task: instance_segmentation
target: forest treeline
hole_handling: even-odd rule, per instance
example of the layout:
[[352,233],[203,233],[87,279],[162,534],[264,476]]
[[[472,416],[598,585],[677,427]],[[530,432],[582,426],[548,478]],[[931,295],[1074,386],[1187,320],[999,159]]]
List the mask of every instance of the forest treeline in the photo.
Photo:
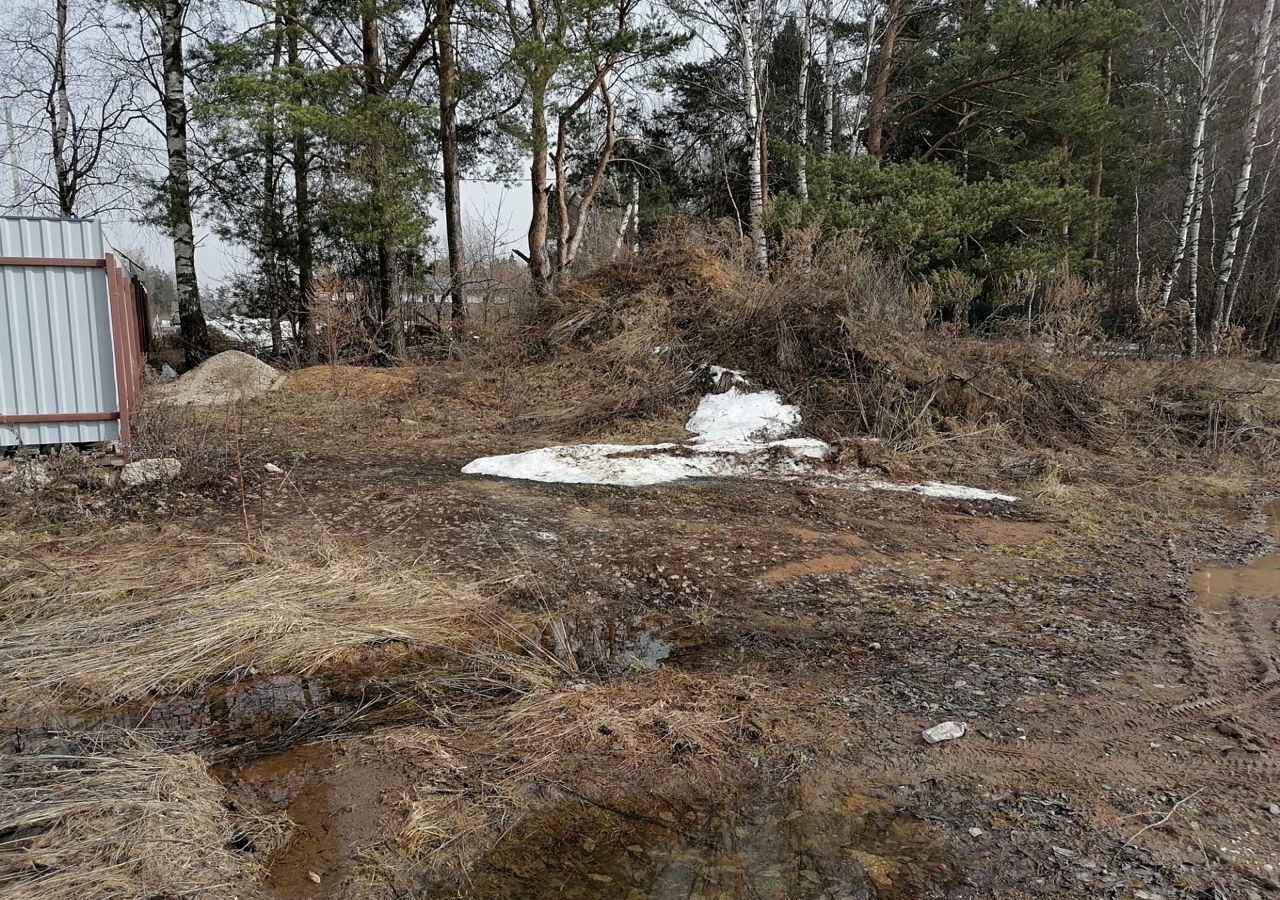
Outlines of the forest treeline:
[[[447,297],[443,334],[469,313],[468,285],[502,279],[536,302],[595,264],[635,251],[673,221],[701,220],[738,231],[754,267],[766,277],[779,247],[846,241],[895,262],[931,295],[935,319],[973,326],[1016,319],[1069,292],[1112,334],[1187,353],[1251,350],[1280,355],[1280,221],[1273,0],[419,0],[53,0],[19,1],[0,40],[12,209],[75,216],[125,209],[164,226],[173,240],[175,300],[189,361],[209,348],[195,261],[195,222],[203,221],[245,252],[250,268],[232,287],[242,308],[286,324],[304,361],[324,352],[316,307],[340,299],[384,359],[404,355],[406,299],[434,293]],[[528,192],[533,214],[514,266],[493,226],[462,216],[463,179],[507,181]],[[445,240],[437,247],[430,228],[442,209]]]

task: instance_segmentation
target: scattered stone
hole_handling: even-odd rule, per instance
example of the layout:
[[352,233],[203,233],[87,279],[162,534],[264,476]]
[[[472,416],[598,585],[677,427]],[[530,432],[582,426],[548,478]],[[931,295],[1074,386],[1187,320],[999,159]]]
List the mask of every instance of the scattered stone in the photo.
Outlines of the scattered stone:
[[166,380],[174,380],[178,378],[178,374],[168,363],[161,365],[159,373],[160,377]]
[[312,882],[316,884],[320,884],[322,879],[320,875],[314,871],[308,871],[308,877]]
[[922,731],[922,737],[928,744],[934,744],[963,737],[967,733],[968,727],[965,722],[946,721]]
[[159,482],[168,482],[177,477],[181,470],[181,464],[179,460],[172,458],[161,458],[144,460],[128,463],[121,470],[121,482],[128,487],[136,487]]
[[1057,846],[1053,846],[1052,849],[1053,853],[1058,856],[1065,859],[1074,859],[1078,854],[1074,851],[1068,848]]
[[533,532],[532,537],[537,540],[544,543],[553,543],[559,540],[558,536],[554,533],[546,531]]
[[274,475],[283,475],[284,471],[281,467],[271,462],[265,464],[264,468],[267,473]]
[[28,492],[36,490],[48,484],[51,479],[43,465],[34,461],[17,464],[14,469],[0,480],[8,486],[20,492]]
[[1138,900],[1165,900],[1164,895],[1151,891],[1139,889],[1134,892],[1134,897]]
[[969,836],[976,838],[983,836],[985,833],[983,829],[976,827],[972,827],[968,829]]
[[872,642],[868,645],[868,649],[873,651],[880,650],[881,646],[880,642]]
[[578,692],[584,692],[588,690],[588,685],[582,682],[578,682],[570,685],[571,690]]
[[1274,803],[1270,803],[1266,808],[1268,812],[1272,815],[1276,816],[1280,816],[1280,804]]

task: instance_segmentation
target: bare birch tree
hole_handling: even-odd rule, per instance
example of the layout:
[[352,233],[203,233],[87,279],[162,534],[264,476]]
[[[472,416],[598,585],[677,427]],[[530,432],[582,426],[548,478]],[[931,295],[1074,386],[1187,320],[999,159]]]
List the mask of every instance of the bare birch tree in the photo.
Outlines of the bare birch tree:
[[823,103],[823,155],[830,156],[834,151],[835,103],[836,79],[835,73],[836,59],[834,20],[834,0],[824,0],[824,34],[823,38],[825,58],[823,76],[824,80]]
[[799,149],[797,164],[797,193],[803,199],[807,200],[809,195],[807,171],[807,160],[809,137],[808,102],[811,55],[811,41],[814,0],[802,0],[802,14],[800,26],[800,54],[797,89],[797,142]]
[[[1196,0],[1194,21],[1188,15],[1186,30],[1171,23],[1171,28],[1178,36],[1182,50],[1193,70],[1196,82],[1196,108],[1190,141],[1190,152],[1182,210],[1176,235],[1173,254],[1162,275],[1158,309],[1167,310],[1182,266],[1187,258],[1193,227],[1203,209],[1203,193],[1207,127],[1217,93],[1214,77],[1217,53],[1225,11],[1225,0]],[[1193,298],[1188,316],[1188,343],[1196,342],[1198,312]],[[1194,230],[1197,241],[1196,254],[1198,254],[1199,227]]]
[[1273,73],[1269,65],[1276,0],[1264,0],[1258,27],[1258,36],[1251,60],[1251,68],[1248,85],[1251,95],[1248,117],[1243,136],[1243,156],[1235,184],[1233,200],[1225,238],[1222,246],[1213,301],[1209,341],[1211,353],[1220,352],[1222,335],[1230,325],[1231,309],[1227,302],[1227,292],[1232,281],[1239,241],[1248,203],[1265,93]]
[[0,67],[0,100],[5,102],[15,206],[54,212],[62,216],[95,215],[127,206],[133,185],[127,173],[134,167],[131,129],[137,117],[133,95],[137,83],[128,74],[111,67],[101,46],[104,23],[96,6],[72,7],[70,0],[55,0],[52,10],[43,7],[30,9],[0,34],[0,44],[6,48]]

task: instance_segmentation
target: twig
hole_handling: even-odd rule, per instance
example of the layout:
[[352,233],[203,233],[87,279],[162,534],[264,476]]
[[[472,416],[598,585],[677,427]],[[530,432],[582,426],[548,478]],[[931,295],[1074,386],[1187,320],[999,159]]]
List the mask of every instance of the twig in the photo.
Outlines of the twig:
[[1203,792],[1203,786],[1175,803],[1163,817],[1157,821],[1144,826],[1132,835],[1120,849],[1124,849],[1130,846],[1143,834],[1149,830],[1159,827],[1167,823],[1182,805]]

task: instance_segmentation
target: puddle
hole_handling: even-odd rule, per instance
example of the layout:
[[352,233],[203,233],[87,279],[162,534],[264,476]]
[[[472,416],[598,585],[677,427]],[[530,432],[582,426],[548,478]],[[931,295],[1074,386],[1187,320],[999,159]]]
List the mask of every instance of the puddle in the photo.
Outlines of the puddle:
[[235,768],[226,764],[213,768],[213,774],[226,785],[240,804],[247,801],[265,813],[284,813],[295,826],[285,847],[272,857],[264,884],[266,895],[283,900],[345,895],[359,876],[360,846],[378,835],[385,811],[378,799],[393,787],[393,772],[350,758],[326,742],[297,747]]
[[17,729],[37,739],[64,731],[91,731],[99,729],[122,729],[141,732],[164,745],[200,751],[216,756],[253,749],[259,752],[271,752],[327,733],[360,731],[408,718],[419,708],[406,693],[387,683],[340,677],[270,676],[250,679],[231,686],[213,688],[193,697],[173,697],[95,712],[55,714]]
[[[1280,553],[1272,553],[1260,557],[1249,563],[1236,566],[1210,565],[1196,572],[1189,582],[1196,595],[1196,603],[1200,609],[1211,612],[1219,612],[1227,608],[1233,596],[1242,595],[1260,599],[1280,598]],[[1272,501],[1262,508],[1268,522],[1268,532],[1274,542],[1280,545],[1280,501]]]
[[[794,787],[774,798],[747,794],[703,807],[636,797],[587,802],[571,801],[523,818],[469,872],[463,896],[491,898],[637,898],[660,897],[744,898],[837,898],[848,900],[934,897],[961,879],[941,837],[932,827],[888,801],[849,791],[822,792]],[[457,896],[440,885],[425,885],[421,897]]]
[[625,618],[588,617],[557,617],[540,630],[536,640],[570,669],[597,675],[617,675],[656,668],[679,650],[669,624],[657,622],[650,616],[641,615]]

